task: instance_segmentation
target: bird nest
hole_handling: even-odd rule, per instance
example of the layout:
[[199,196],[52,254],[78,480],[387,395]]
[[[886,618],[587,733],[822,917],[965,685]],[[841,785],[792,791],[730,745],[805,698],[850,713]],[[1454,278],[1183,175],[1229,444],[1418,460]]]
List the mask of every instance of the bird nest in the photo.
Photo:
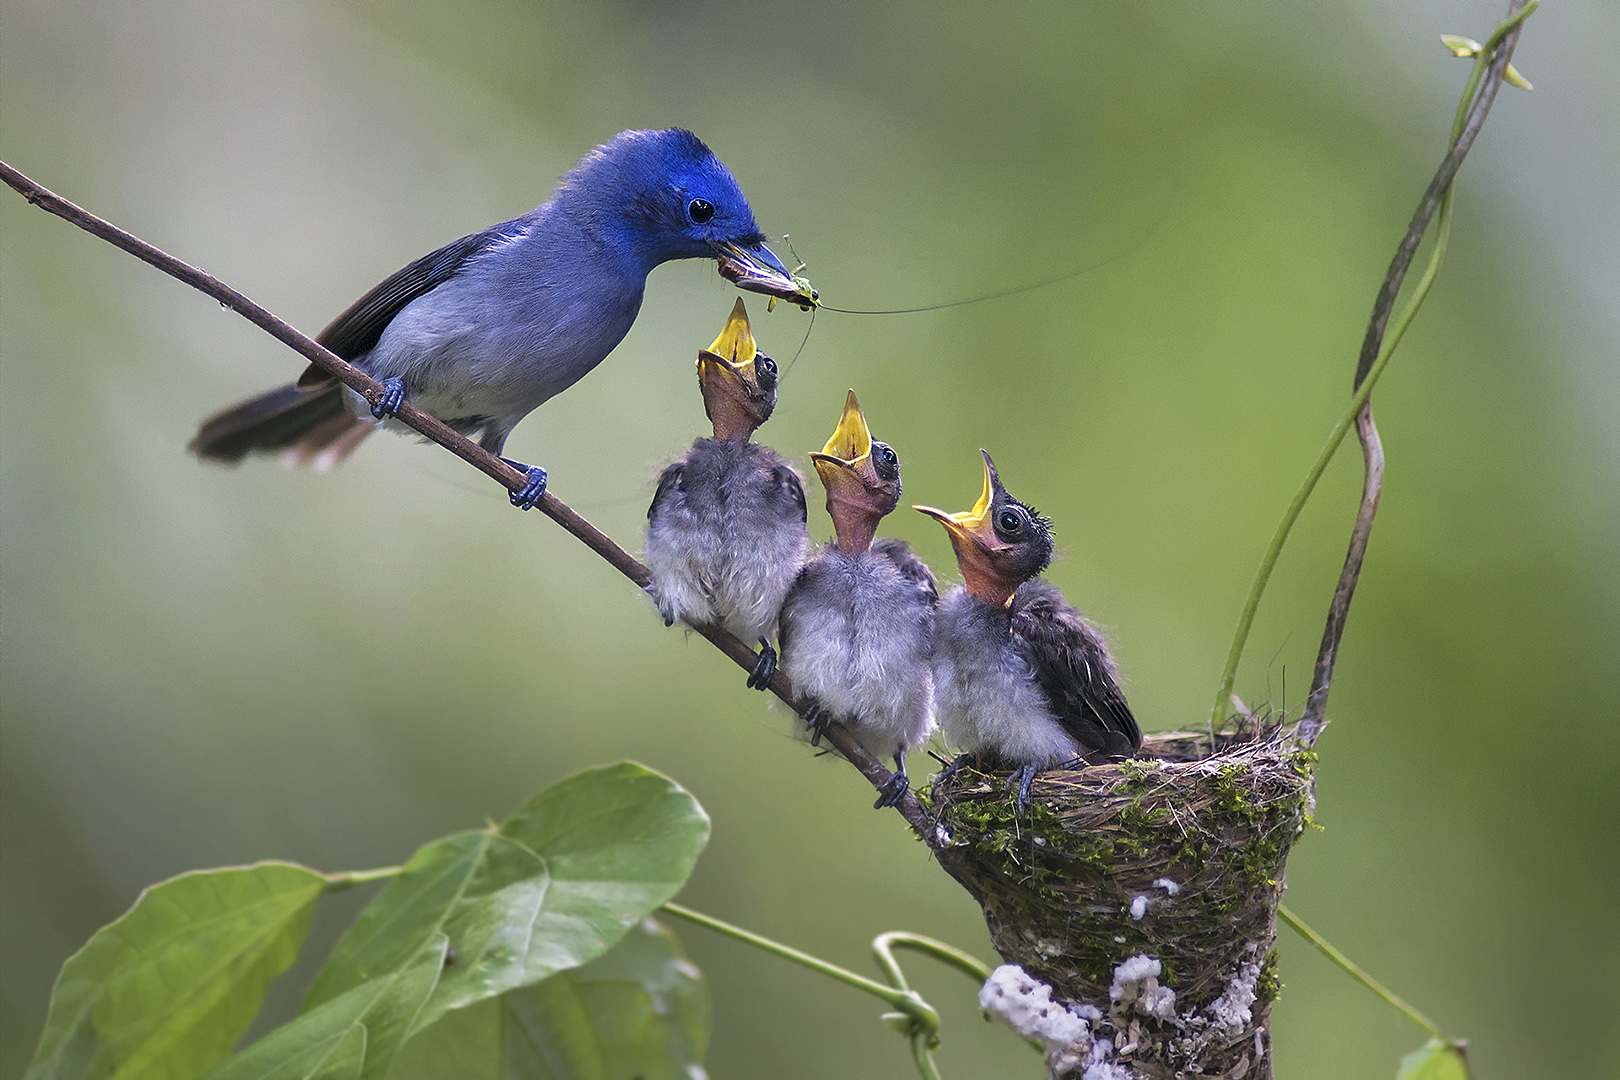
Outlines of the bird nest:
[[[1029,807],[1017,814],[1004,777],[965,768],[937,785],[929,800],[940,825],[938,861],[981,903],[996,950],[1093,1021],[1090,1035],[1067,1061],[1077,1075],[1086,1062],[1109,1058],[1139,1076],[1269,1076],[1268,1014],[1279,989],[1273,944],[1288,852],[1307,824],[1314,801],[1313,756],[1288,729],[1217,735],[1183,732],[1148,735],[1137,757],[1120,763],[1039,774],[1031,787]],[[1054,1076],[1066,1073],[1061,1054],[1048,1054]]]

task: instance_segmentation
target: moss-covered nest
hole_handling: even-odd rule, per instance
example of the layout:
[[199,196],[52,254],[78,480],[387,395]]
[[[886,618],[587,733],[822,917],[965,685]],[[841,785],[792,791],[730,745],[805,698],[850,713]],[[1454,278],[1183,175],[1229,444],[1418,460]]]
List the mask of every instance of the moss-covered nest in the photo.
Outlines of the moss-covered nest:
[[[1273,945],[1287,854],[1306,826],[1313,801],[1313,755],[1287,730],[1218,736],[1213,755],[1208,733],[1175,732],[1148,736],[1138,756],[1126,762],[1039,774],[1031,787],[1029,808],[1016,814],[1005,775],[964,769],[936,786],[930,800],[943,830],[938,860],[982,905],[994,945],[1006,960],[1051,986],[1054,998],[1096,1008],[1104,1018],[1093,1026],[1097,1038],[1110,1038],[1118,1062],[1141,1076],[1204,1075],[1269,1076],[1268,1012],[1278,990]],[[1175,991],[1173,1006],[1149,1012],[1118,992],[1117,968],[1138,955],[1159,961],[1158,984]]]

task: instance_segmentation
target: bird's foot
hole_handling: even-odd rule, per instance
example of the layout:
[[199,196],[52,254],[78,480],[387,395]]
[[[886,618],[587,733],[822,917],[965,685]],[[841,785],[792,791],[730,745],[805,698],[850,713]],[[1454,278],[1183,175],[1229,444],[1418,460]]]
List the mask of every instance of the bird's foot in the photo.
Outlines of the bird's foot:
[[833,721],[833,716],[820,705],[816,704],[811,706],[804,717],[808,730],[811,734],[811,746],[818,746],[828,727]]
[[510,501],[513,506],[526,511],[534,508],[546,492],[547,472],[539,466],[530,466],[502,457],[502,461],[520,471],[525,472],[527,479],[525,485],[520,489],[510,494]]
[[976,765],[974,754],[970,752],[964,752],[955,756],[932,780],[930,789],[937,789],[940,784],[948,780],[965,769]]
[[896,770],[881,788],[879,796],[873,805],[874,809],[896,806],[909,791],[909,782],[905,767],[903,754],[895,754]]
[[405,400],[405,387],[402,377],[393,377],[382,382],[383,392],[377,403],[371,405],[371,413],[376,420],[384,420],[395,415]]
[[1029,802],[1028,794],[1031,783],[1037,772],[1037,767],[1033,764],[1025,764],[1016,769],[1008,778],[1008,791],[1016,790],[1015,810],[1021,816],[1026,812]]
[[763,691],[767,690],[778,666],[778,658],[776,650],[771,647],[767,641],[761,638],[758,659],[749,676],[746,684],[748,688]]

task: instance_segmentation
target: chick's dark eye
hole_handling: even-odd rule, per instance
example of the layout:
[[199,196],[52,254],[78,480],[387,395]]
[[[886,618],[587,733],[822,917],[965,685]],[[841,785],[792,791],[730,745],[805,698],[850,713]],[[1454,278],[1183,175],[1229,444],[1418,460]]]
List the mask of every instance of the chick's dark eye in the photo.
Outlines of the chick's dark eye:
[[1022,525],[1022,517],[1016,512],[1009,509],[1001,512],[998,516],[998,524],[1001,530],[1008,533],[1017,533]]
[[880,445],[876,450],[878,458],[884,465],[891,466],[897,464],[897,457],[894,451],[889,447],[885,445]]
[[690,201],[687,210],[692,221],[697,224],[707,224],[715,215],[715,208],[712,203],[704,199],[698,198]]
[[761,354],[758,358],[758,366],[764,371],[771,374],[777,373],[777,366],[774,360],[768,356]]

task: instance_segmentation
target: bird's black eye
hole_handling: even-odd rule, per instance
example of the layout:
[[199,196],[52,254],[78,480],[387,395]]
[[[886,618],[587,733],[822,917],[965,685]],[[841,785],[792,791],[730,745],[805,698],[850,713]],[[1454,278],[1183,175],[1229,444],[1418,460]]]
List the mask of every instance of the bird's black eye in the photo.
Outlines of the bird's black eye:
[[759,354],[756,359],[755,366],[755,378],[761,389],[768,391],[776,386],[778,375],[778,369],[774,360],[765,354]]
[[777,371],[777,366],[774,360],[770,357],[761,353],[757,359],[757,366],[764,371],[774,375]]
[[997,517],[997,523],[998,531],[1007,534],[1017,534],[1023,526],[1023,517],[1016,510],[1009,508],[1000,511]]
[[715,215],[715,208],[711,202],[697,197],[689,202],[687,211],[692,221],[697,224],[705,224],[712,220]]
[[889,445],[874,440],[871,451],[873,462],[876,470],[881,478],[887,481],[895,481],[899,475],[898,457]]

